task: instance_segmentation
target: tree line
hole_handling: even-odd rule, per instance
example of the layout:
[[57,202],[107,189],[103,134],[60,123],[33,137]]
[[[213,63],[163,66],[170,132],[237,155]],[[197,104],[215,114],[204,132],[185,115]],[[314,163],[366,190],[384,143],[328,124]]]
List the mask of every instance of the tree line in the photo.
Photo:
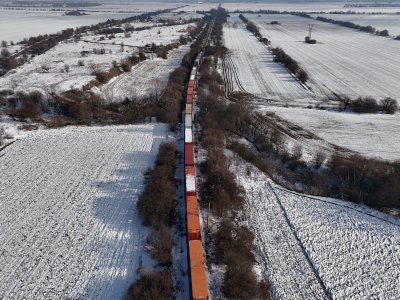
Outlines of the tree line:
[[232,115],[226,115],[226,103],[224,99],[223,79],[217,70],[217,62],[227,50],[223,45],[222,38],[222,30],[223,24],[226,20],[227,12],[219,7],[214,29],[211,35],[212,43],[206,50],[206,55],[203,59],[199,70],[198,103],[201,111],[195,116],[203,129],[200,136],[201,147],[206,151],[206,159],[199,167],[201,175],[203,179],[200,186],[200,205],[205,209],[209,207],[213,222],[205,226],[206,251],[207,265],[214,264],[224,268],[222,287],[224,297],[228,299],[269,299],[269,284],[263,280],[259,281],[253,269],[256,262],[254,254],[254,235],[251,230],[237,221],[238,216],[241,215],[245,203],[243,189],[237,185],[234,174],[229,170],[229,161],[224,154],[226,133],[223,126]]

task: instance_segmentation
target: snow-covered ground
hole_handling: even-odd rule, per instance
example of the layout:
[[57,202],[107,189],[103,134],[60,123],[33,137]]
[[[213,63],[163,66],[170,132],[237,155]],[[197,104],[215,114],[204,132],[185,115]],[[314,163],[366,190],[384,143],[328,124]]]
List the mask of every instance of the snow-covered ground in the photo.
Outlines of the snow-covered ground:
[[[41,92],[45,95],[49,92],[55,92],[59,93],[74,88],[81,89],[83,85],[88,83],[96,77],[92,75],[91,65],[95,65],[99,69],[106,71],[110,69],[114,60],[118,62],[122,59],[133,53],[137,50],[126,47],[121,52],[121,46],[117,45],[105,45],[89,44],[82,41],[75,43],[71,41],[61,43],[52,49],[41,55],[34,57],[31,61],[16,69],[9,72],[4,76],[0,78],[0,89],[4,90],[23,91],[27,92],[36,90]],[[105,54],[94,54],[93,49],[105,49]],[[65,65],[69,65],[69,71],[65,73]],[[82,50],[88,52],[86,56],[81,55]],[[79,60],[83,62],[83,66],[78,65]]]
[[[115,34],[115,38],[110,40],[106,39],[100,43],[104,44],[112,44],[114,43],[119,44],[123,43],[127,46],[143,47],[147,44],[155,43],[157,45],[165,45],[178,40],[181,35],[186,36],[188,32],[188,28],[195,25],[195,23],[170,26],[163,26],[156,23],[151,22],[149,23],[130,23],[134,27],[154,26],[153,28],[145,30],[135,31],[131,33],[131,37],[125,37],[124,33]],[[88,41],[99,41],[100,37],[105,35],[94,35],[92,36],[84,37],[83,40]]]
[[311,109],[292,108],[268,107],[267,110],[272,111],[282,118],[294,124],[307,129],[321,138],[333,144],[358,152],[364,156],[392,160],[400,160],[400,137],[398,133],[400,130],[400,114],[389,115],[381,114],[361,114]]
[[[91,66],[104,71],[110,70],[113,61],[119,62],[123,59],[133,54],[137,54],[139,50],[135,47],[123,46],[117,44],[122,42],[126,45],[133,45],[142,46],[153,41],[158,44],[166,44],[177,40],[180,35],[187,35],[186,29],[194,24],[180,25],[154,28],[149,30],[134,31],[131,37],[126,38],[121,35],[111,41],[107,40],[107,44],[95,43],[90,43],[83,41],[74,42],[70,40],[61,43],[44,54],[34,57],[31,61],[16,69],[11,71],[4,76],[0,78],[0,90],[5,90],[22,91],[27,92],[36,90],[42,92],[45,96],[50,92],[60,93],[74,88],[79,89],[84,85],[95,79]],[[96,39],[97,36],[85,36],[83,40]],[[103,49],[105,54],[95,54],[94,49],[98,50]],[[79,65],[80,60],[83,62],[83,66]],[[67,64],[68,72],[64,71]],[[131,24],[137,27],[137,22]],[[139,23],[140,27],[146,23]],[[87,53],[82,55],[82,50]]]
[[[400,7],[369,7],[347,8],[344,7],[345,2],[331,1],[294,1],[296,0],[288,1],[282,1],[276,0],[274,1],[268,1],[260,2],[262,1],[244,2],[238,1],[232,2],[221,2],[223,8],[227,9],[228,11],[233,12],[237,10],[246,11],[272,10],[284,11],[319,12],[346,11],[350,10],[356,12],[362,13],[364,12],[369,13],[373,12],[392,13],[400,12]],[[217,4],[204,1],[196,3],[189,3],[186,7],[178,10],[191,11],[196,11],[198,10],[203,11],[217,8]]]
[[295,100],[297,102],[305,101],[309,103],[313,96],[312,92],[306,89],[282,66],[273,61],[273,57],[266,45],[262,43],[244,27],[244,23],[237,18],[230,18],[228,23],[224,24],[224,40],[229,52],[225,59],[224,65],[226,86],[232,92],[244,92],[255,95],[258,97],[272,100],[276,100],[283,104],[287,101]]
[[400,292],[400,221],[366,207],[334,199],[310,197],[289,192],[274,184],[271,180],[254,168],[239,159],[232,165],[238,181],[246,190],[246,221],[255,234],[255,239],[258,260],[262,267],[264,276],[271,281],[274,299],[327,299],[326,293],[334,299],[397,299]]
[[154,163],[160,143],[166,139],[167,127],[161,123],[131,126],[85,127],[69,127],[61,129],[35,131],[0,152],[0,299],[121,299],[126,290],[136,277],[136,270],[141,265],[150,266],[154,263],[144,253],[144,240],[148,230],[142,226],[135,203],[143,188],[143,172]]
[[[364,96],[373,96],[379,98],[389,96],[397,98],[400,92],[398,81],[400,77],[400,42],[394,40],[365,33],[335,25],[290,15],[244,14],[247,18],[256,23],[260,30],[261,34],[271,40],[274,47],[280,47],[294,59],[298,61],[300,65],[310,76],[309,84],[317,95],[327,95],[331,97],[335,94],[353,97]],[[308,33],[308,26],[311,23],[315,24],[313,30],[313,37],[319,41],[315,46],[304,43],[304,38]],[[270,25],[270,21],[279,21],[282,25]]]
[[321,14],[317,15],[312,15],[313,18],[319,16],[331,19],[343,21],[347,21],[352,22],[359,25],[376,27],[375,28],[380,31],[387,29],[389,32],[389,34],[395,37],[400,35],[400,15],[391,15],[381,14],[377,15],[347,14]]
[[102,86],[101,91],[103,98],[110,102],[117,102],[122,101],[126,98],[133,99],[138,99],[153,95],[160,94],[165,87],[171,72],[180,66],[183,57],[190,49],[190,47],[185,45],[170,51],[167,59],[155,58],[149,59],[132,68],[131,72],[123,74],[114,78],[108,83]]
[[93,13],[83,16],[63,16],[64,12],[39,11],[11,10],[0,10],[0,41],[4,40],[18,42],[26,38],[39,35],[55,33],[64,29],[71,28],[75,28],[81,26],[94,24],[106,21],[109,19],[121,19],[136,15],[133,13],[109,13],[105,12]]

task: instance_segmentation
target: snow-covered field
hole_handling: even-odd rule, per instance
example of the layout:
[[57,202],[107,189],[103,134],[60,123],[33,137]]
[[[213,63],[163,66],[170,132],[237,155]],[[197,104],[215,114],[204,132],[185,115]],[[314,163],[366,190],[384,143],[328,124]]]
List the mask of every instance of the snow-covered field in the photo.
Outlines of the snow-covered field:
[[364,156],[392,160],[400,160],[400,137],[398,133],[400,130],[400,114],[389,115],[381,114],[360,114],[344,112],[340,112],[312,109],[269,107],[266,110],[275,112],[279,117],[308,130],[330,143],[358,152]]
[[[400,92],[398,81],[400,77],[400,42],[394,40],[365,33],[335,25],[290,15],[269,15],[245,14],[245,16],[259,26],[261,34],[271,40],[274,47],[281,47],[294,59],[298,61],[301,67],[306,70],[310,77],[309,83],[317,96],[327,95],[333,98],[335,94],[353,97],[364,96],[373,96],[379,98],[389,96],[397,98]],[[308,23],[314,23],[313,38],[318,39],[318,44],[311,45],[304,43],[304,38],[308,33]],[[270,25],[270,21],[279,21],[282,25]]]
[[148,231],[141,224],[136,207],[136,202],[143,188],[143,172],[153,164],[160,144],[166,137],[166,126],[159,124],[104,127],[70,127],[61,129],[37,131],[32,133],[0,152],[0,299],[121,299],[128,286],[135,280],[137,268],[142,264],[149,266],[153,264],[144,252],[144,240]]
[[395,37],[400,35],[400,15],[369,15],[347,14],[323,14],[319,15],[312,15],[313,18],[319,16],[331,19],[343,21],[347,21],[352,22],[359,25],[376,27],[375,28],[380,31],[387,29],[389,32],[389,34]]
[[[326,293],[334,299],[397,299],[400,292],[400,221],[365,207],[334,199],[310,197],[289,192],[274,184],[271,180],[254,168],[238,159],[236,165],[232,167],[237,175],[237,179],[246,191],[246,223],[254,231],[258,260],[263,270],[263,275],[271,281],[274,299],[327,299]],[[250,167],[251,175],[246,172]]]
[[26,38],[39,35],[55,33],[67,28],[75,28],[81,26],[94,24],[106,21],[109,19],[121,19],[136,15],[133,13],[110,13],[108,12],[90,13],[84,16],[63,16],[64,12],[39,11],[27,11],[5,10],[0,10],[0,41],[4,40],[18,42]]
[[[16,69],[9,72],[4,76],[0,78],[0,89],[5,90],[7,89],[15,91],[31,91],[36,90],[40,91],[45,95],[49,92],[61,92],[75,88],[81,89],[83,85],[88,83],[96,77],[92,75],[91,65],[96,65],[97,68],[105,71],[110,69],[114,60],[118,62],[122,59],[136,51],[136,49],[126,47],[121,52],[121,46],[117,45],[107,45],[89,44],[82,41],[75,43],[71,41],[60,43],[60,44],[43,54],[35,57],[31,61]],[[105,54],[93,54],[93,48],[105,49]],[[88,51],[88,56],[82,56],[80,51]],[[65,65],[69,65],[69,71],[65,73]],[[79,60],[84,62],[83,66],[78,65]]]
[[[139,50],[135,47],[130,47],[127,45],[133,45],[142,46],[153,41],[158,44],[166,44],[177,40],[180,35],[187,35],[186,29],[194,24],[181,25],[155,28],[147,30],[138,31],[134,31],[131,37],[124,38],[123,35],[117,35],[117,38],[106,42],[108,44],[94,43],[90,43],[83,41],[74,42],[70,40],[60,44],[43,54],[35,57],[29,62],[18,68],[9,72],[4,76],[0,78],[0,90],[27,91],[32,91],[37,90],[46,95],[50,92],[60,93],[74,88],[79,89],[84,85],[96,78],[93,74],[92,65],[97,69],[105,71],[110,69],[113,61],[119,62],[123,59],[133,54],[137,54]],[[94,54],[94,49],[104,49],[105,54]],[[89,36],[82,38],[86,40],[94,39],[97,40],[98,36]],[[147,23],[139,23],[140,28]],[[83,61],[83,66],[79,65],[79,61]],[[83,51],[87,51],[85,55],[80,54]],[[68,72],[64,71],[67,64]],[[121,48],[122,41],[125,45]],[[137,26],[136,22],[131,24]],[[165,64],[162,61],[160,65]],[[152,74],[146,74],[147,77]]]
[[[227,9],[228,11],[233,12],[237,10],[246,11],[272,10],[285,11],[325,12],[344,11],[350,10],[356,12],[362,13],[364,12],[369,13],[373,12],[392,13],[400,12],[400,7],[368,7],[346,8],[343,6],[347,2],[324,1],[282,1],[276,0],[274,1],[270,1],[260,2],[262,1],[244,2],[239,1],[231,2],[221,2],[223,8]],[[217,8],[217,4],[204,1],[205,2],[190,3],[184,8],[179,10],[190,11],[194,11],[201,10],[199,11],[209,10],[213,8]]]
[[[188,28],[195,25],[194,23],[178,25],[170,26],[163,26],[152,22],[147,23],[131,23],[132,26],[137,28],[140,27],[154,26],[153,28],[145,30],[135,31],[131,33],[131,37],[125,37],[124,33],[115,34],[115,38],[110,40],[106,39],[100,43],[104,44],[112,44],[114,43],[119,44],[123,43],[127,46],[143,47],[147,44],[155,43],[157,45],[165,45],[178,40],[181,35],[186,36],[188,32]],[[88,41],[99,41],[100,37],[105,35],[94,35],[92,36],[84,37],[83,40]]]
[[170,51],[167,59],[155,58],[149,59],[132,68],[131,72],[123,74],[114,78],[108,83],[102,86],[101,93],[104,99],[111,102],[117,102],[122,101],[126,98],[133,99],[139,99],[147,96],[159,94],[164,88],[172,71],[180,66],[183,57],[190,49],[190,47],[185,45]]
[[224,65],[226,86],[229,92],[243,92],[251,94],[261,98],[283,102],[292,100],[309,102],[312,98],[313,94],[294,79],[283,66],[273,62],[273,57],[265,44],[261,43],[245,28],[242,21],[237,18],[230,18],[228,23],[224,24],[224,36],[225,46],[230,50],[225,59]]

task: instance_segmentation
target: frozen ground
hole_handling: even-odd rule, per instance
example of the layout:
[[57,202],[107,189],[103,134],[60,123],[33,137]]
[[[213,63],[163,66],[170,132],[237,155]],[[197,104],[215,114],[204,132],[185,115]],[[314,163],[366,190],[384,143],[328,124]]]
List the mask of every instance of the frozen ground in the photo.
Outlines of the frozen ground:
[[81,26],[94,24],[105,21],[109,19],[120,19],[136,15],[133,13],[122,13],[102,12],[90,13],[84,16],[63,16],[64,12],[56,12],[44,11],[40,12],[36,11],[32,11],[0,10],[0,41],[4,40],[18,42],[28,37],[53,33],[68,28],[73,28]]
[[148,230],[141,224],[135,204],[143,188],[143,172],[153,164],[160,144],[166,138],[166,126],[159,124],[103,127],[70,127],[62,129],[33,132],[0,152],[0,250],[0,299],[120,299],[128,287],[135,280],[137,268],[142,264],[149,267],[152,263],[144,253],[144,240]]
[[297,102],[307,101],[308,104],[314,95],[293,78],[283,66],[273,62],[273,57],[266,45],[260,43],[256,37],[246,30],[242,21],[237,18],[230,18],[224,26],[224,37],[225,45],[229,50],[224,61],[224,73],[228,94],[235,92],[245,92],[267,100],[277,101],[283,104],[284,102],[293,100]]
[[[331,19],[343,21],[347,21],[352,22],[359,25],[376,27],[375,28],[380,31],[387,29],[390,35],[395,37],[400,35],[400,15],[373,15],[339,14],[322,14],[320,15],[313,15],[311,16],[317,18],[315,17],[319,16]],[[400,6],[399,9],[400,12]]]
[[[379,98],[389,96],[397,98],[400,90],[397,78],[400,78],[400,42],[394,40],[365,33],[335,25],[290,15],[269,15],[245,14],[245,16],[259,26],[261,34],[271,40],[274,47],[281,47],[294,59],[298,61],[301,67],[306,70],[310,77],[309,83],[316,95],[327,95],[332,98],[335,94],[346,95],[351,97],[366,96],[373,96]],[[318,44],[311,45],[304,43],[304,38],[308,33],[308,23],[314,23],[313,38],[318,39]],[[270,25],[270,21],[279,21],[282,25]]]
[[[69,90],[73,88],[80,89],[95,78],[92,74],[92,66],[103,71],[108,71],[111,67],[113,61],[119,62],[123,59],[133,54],[137,54],[139,50],[135,47],[130,47],[127,45],[136,44],[142,46],[153,41],[158,44],[164,44],[169,43],[178,39],[180,35],[186,35],[188,26],[192,25],[181,25],[155,28],[147,30],[138,31],[134,31],[131,38],[126,38],[121,35],[111,41],[107,40],[106,44],[98,43],[90,43],[83,41],[74,42],[70,40],[60,44],[43,54],[35,57],[31,61],[16,69],[11,71],[4,76],[0,78],[0,90],[5,90],[22,91],[27,92],[36,90],[40,91],[45,95],[51,92],[60,93]],[[94,49],[104,49],[105,54],[94,54]],[[90,36],[84,37],[85,40],[96,39],[100,36]],[[123,47],[117,44],[122,42],[126,45]],[[69,68],[68,72],[64,71],[67,64]],[[150,76],[155,73],[152,69],[150,74],[145,75]],[[83,61],[83,66],[78,65],[79,61]],[[80,54],[83,51],[87,51],[85,55]],[[139,23],[140,27],[147,23]],[[157,61],[161,66],[165,63]],[[135,26],[139,25],[136,23],[131,23]]]
[[381,114],[359,114],[344,112],[340,112],[312,109],[270,107],[266,110],[275,112],[279,117],[308,130],[330,143],[358,152],[364,156],[394,160],[400,160],[400,137],[398,133],[400,130],[400,114],[389,115]]
[[102,86],[101,91],[102,96],[109,102],[118,102],[122,101],[126,98],[133,99],[137,98],[138,99],[143,98],[146,96],[160,94],[166,85],[170,74],[172,71],[180,66],[183,56],[190,50],[190,46],[183,46],[170,51],[168,55],[168,59],[155,58],[147,60],[132,68],[131,72],[123,74],[114,78],[108,83]]
[[258,260],[262,267],[264,276],[271,281],[274,299],[326,299],[326,293],[334,299],[397,299],[400,292],[400,221],[365,207],[330,198],[315,198],[297,194],[287,191],[274,184],[271,180],[254,168],[240,160],[235,160],[236,164],[232,167],[237,175],[237,179],[246,191],[246,216],[249,228],[254,229]]
[[[31,61],[16,69],[9,72],[4,76],[0,78],[0,89],[4,90],[9,89],[15,91],[32,91],[37,90],[46,95],[49,91],[58,93],[69,90],[73,88],[81,89],[83,85],[88,83],[96,77],[92,75],[91,65],[95,65],[98,68],[105,71],[110,69],[114,60],[118,62],[123,58],[131,54],[137,50],[126,47],[123,52],[120,45],[106,45],[88,44],[82,41],[76,43],[69,41],[61,43],[52,49],[41,55],[34,57]],[[93,54],[93,48],[105,49],[105,54]],[[81,55],[81,51],[87,51],[88,55],[84,57]],[[69,72],[64,72],[65,65],[69,65]],[[78,61],[83,61],[84,66],[78,66]]]
[[[372,12],[395,13],[400,11],[400,7],[394,8],[360,8],[345,8],[344,6],[345,2],[325,1],[317,1],[313,2],[307,1],[282,1],[277,0],[273,1],[263,2],[258,1],[248,2],[242,2],[238,1],[236,2],[222,3],[222,7],[231,12],[238,10],[246,11],[247,10],[253,11],[266,10],[293,11],[319,12],[344,11],[351,10],[357,12]],[[191,11],[202,10],[209,10],[217,7],[217,3],[208,3],[205,1],[202,3],[190,3],[184,8],[179,10]]]
[[[194,26],[194,23],[188,24],[169,26],[163,26],[156,23],[151,22],[149,23],[131,23],[132,26],[138,28],[136,27],[154,26],[153,28],[145,30],[131,32],[131,37],[125,37],[124,33],[115,34],[115,38],[110,40],[106,39],[103,41],[101,41],[101,44],[112,44],[114,43],[119,44],[124,43],[126,46],[143,47],[147,44],[155,43],[157,45],[165,45],[178,40],[181,35],[185,36],[187,35],[189,26]],[[88,41],[99,41],[100,37],[104,37],[104,35],[94,35],[92,36],[84,37],[83,40]]]

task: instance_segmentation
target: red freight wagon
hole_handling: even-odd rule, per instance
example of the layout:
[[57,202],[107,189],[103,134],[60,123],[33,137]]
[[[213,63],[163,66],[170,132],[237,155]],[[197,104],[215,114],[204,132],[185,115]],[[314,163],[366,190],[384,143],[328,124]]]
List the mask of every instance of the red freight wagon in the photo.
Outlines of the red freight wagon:
[[194,166],[193,148],[193,143],[185,143],[185,166]]
[[194,80],[189,80],[189,86],[188,84],[189,89],[192,88],[193,90],[194,86]]
[[193,94],[188,94],[186,100],[186,104],[192,104],[193,102]]
[[200,240],[193,240],[189,242],[189,250],[190,264],[191,294],[193,300],[208,300],[208,291],[207,280],[206,276],[202,244]]
[[187,205],[187,220],[188,240],[200,240],[200,223],[199,218],[198,205],[196,196],[187,196],[186,207]]

